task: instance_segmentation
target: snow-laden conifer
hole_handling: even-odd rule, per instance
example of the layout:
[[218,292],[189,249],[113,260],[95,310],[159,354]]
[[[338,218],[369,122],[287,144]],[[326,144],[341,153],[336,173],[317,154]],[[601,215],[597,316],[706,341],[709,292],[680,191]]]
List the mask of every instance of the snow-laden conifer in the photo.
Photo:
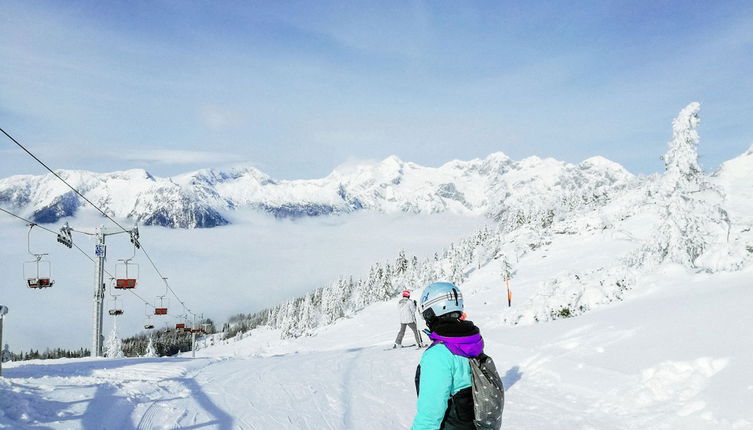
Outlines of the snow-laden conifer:
[[0,361],[5,362],[10,361],[12,357],[12,353],[9,348],[9,344],[6,343],[3,348],[0,352]]
[[145,350],[144,357],[149,357],[149,358],[153,357],[157,357],[157,353],[155,347],[154,348],[152,337],[150,337],[149,336],[148,343]]
[[119,337],[116,324],[113,324],[113,328],[107,340],[105,347],[105,356],[108,358],[123,358],[124,354],[122,348],[122,341]]
[[665,171],[651,195],[659,210],[660,223],[653,235],[641,249],[628,260],[633,265],[654,265],[667,261],[679,264],[692,269],[701,268],[708,270],[735,270],[741,268],[743,256],[735,248],[730,236],[732,224],[724,205],[724,193],[712,183],[699,164],[697,148],[700,140],[698,132],[700,104],[694,101],[682,109],[672,124],[673,136],[663,157]]

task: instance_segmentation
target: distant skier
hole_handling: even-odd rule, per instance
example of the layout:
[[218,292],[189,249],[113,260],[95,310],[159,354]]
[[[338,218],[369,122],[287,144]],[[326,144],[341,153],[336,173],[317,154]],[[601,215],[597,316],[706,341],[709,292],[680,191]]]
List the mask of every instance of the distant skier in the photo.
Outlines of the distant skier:
[[417,304],[415,300],[410,299],[410,290],[403,290],[402,297],[398,304],[401,326],[393,347],[394,348],[402,346],[402,342],[406,327],[410,327],[414,333],[417,347],[422,347],[423,345],[421,337],[416,324],[416,316]]
[[[420,299],[420,309],[430,331],[429,338],[434,342],[423,354],[416,372],[416,387],[418,395],[417,411],[411,430],[457,430],[500,429],[504,398],[502,383],[491,359],[483,353],[484,343],[479,330],[471,321],[464,320],[462,295],[458,287],[449,282],[437,282],[426,287]],[[484,416],[483,420],[476,420],[476,414]],[[474,397],[479,397],[476,401],[481,403],[474,404]]]

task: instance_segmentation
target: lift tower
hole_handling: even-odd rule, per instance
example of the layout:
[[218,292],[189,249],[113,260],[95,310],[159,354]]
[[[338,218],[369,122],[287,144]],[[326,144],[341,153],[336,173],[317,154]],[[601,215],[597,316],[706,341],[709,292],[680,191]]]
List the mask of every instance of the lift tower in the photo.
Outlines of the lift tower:
[[131,230],[108,231],[104,226],[99,226],[96,231],[96,246],[95,250],[96,258],[96,271],[93,302],[93,332],[91,356],[94,357],[103,356],[103,345],[104,341],[103,330],[103,321],[105,289],[104,276],[105,269],[106,249],[105,240],[107,236],[124,233],[130,234],[132,242],[135,248],[140,248],[138,228],[136,226]]

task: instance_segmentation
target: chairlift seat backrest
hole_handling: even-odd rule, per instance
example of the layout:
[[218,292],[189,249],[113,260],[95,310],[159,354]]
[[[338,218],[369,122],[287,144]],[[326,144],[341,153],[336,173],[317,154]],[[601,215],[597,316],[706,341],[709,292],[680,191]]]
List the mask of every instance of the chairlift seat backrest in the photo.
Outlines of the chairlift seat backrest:
[[116,283],[115,288],[118,289],[126,289],[135,288],[137,280],[135,279],[129,278],[126,278],[122,279],[116,279]]
[[47,278],[27,278],[27,286],[30,288],[44,288],[51,287],[54,283],[51,279]]
[[113,309],[109,310],[109,315],[114,316],[121,315],[125,312],[123,310],[119,309]]
[[175,328],[178,329],[183,329],[185,328],[185,324],[183,323],[178,323]]
[[154,314],[157,315],[167,315],[167,308],[155,308],[154,310]]

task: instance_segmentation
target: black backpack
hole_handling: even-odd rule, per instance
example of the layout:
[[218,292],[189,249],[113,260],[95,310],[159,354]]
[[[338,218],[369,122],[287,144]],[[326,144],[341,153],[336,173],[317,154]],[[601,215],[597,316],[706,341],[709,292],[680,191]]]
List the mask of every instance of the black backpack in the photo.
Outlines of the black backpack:
[[492,358],[483,353],[476,357],[469,358],[472,376],[472,390],[474,409],[474,423],[477,430],[498,430],[501,428],[502,416],[504,405],[504,387]]

